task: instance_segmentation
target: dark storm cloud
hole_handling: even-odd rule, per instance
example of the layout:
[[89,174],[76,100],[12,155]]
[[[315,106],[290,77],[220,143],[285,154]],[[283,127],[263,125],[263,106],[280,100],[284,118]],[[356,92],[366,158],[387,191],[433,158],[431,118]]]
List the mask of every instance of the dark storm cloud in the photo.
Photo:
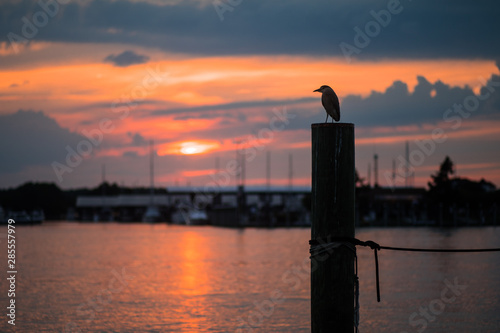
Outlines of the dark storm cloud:
[[[500,119],[500,75],[493,75],[489,78],[478,78],[478,82],[482,85],[481,91],[478,95],[469,87],[450,86],[439,81],[432,83],[422,76],[417,77],[418,83],[411,93],[407,84],[397,80],[383,92],[373,91],[369,96],[348,95],[341,99],[341,121],[353,123],[358,127],[392,127],[431,124],[435,125],[443,121],[447,122],[452,126],[474,119]],[[302,129],[308,129],[311,123],[323,122],[325,118],[325,112],[318,97],[316,107],[318,112],[311,116],[304,116],[310,114],[304,105],[288,106],[288,112],[298,116],[287,126],[287,130]],[[307,107],[310,112],[310,104]]]
[[[407,83],[400,81],[396,81],[383,92],[372,91],[368,96],[348,95],[342,98],[341,107],[341,121],[350,122],[362,127],[383,126],[401,126],[431,124],[447,121],[452,125],[456,123],[456,117],[461,117],[463,121],[487,115],[500,115],[500,75],[493,75],[489,78],[478,78],[478,82],[482,87],[480,93],[476,94],[470,87],[451,86],[439,81],[431,83],[423,76],[417,76],[417,84],[411,93]],[[177,119],[209,119],[218,118],[235,126],[243,123],[247,128],[246,120],[240,116],[248,115],[248,108],[255,108],[269,115],[269,120],[273,115],[273,110],[286,108],[287,112],[295,117],[286,126],[286,130],[308,129],[311,123],[324,121],[325,114],[321,102],[320,95],[292,100],[261,100],[194,107],[176,108],[154,111],[150,114],[144,114],[145,117],[168,115],[175,115]],[[252,122],[252,128],[260,129],[270,125],[265,122]],[[453,105],[462,105],[464,114],[471,114],[467,118],[461,115]],[[208,130],[214,138],[223,134],[218,130]],[[311,106],[317,108],[317,113],[311,116]],[[232,135],[238,135],[239,127]]]
[[[437,124],[444,121],[453,126],[457,126],[463,122],[474,119],[480,119],[487,115],[489,119],[500,118],[500,75],[493,75],[489,78],[477,78],[482,87],[477,95],[470,87],[462,87],[446,85],[440,81],[432,83],[422,76],[417,77],[418,83],[411,93],[407,84],[397,80],[383,92],[373,91],[369,96],[348,95],[343,98],[341,104],[341,122],[353,122],[358,127],[376,127],[421,126],[425,124]],[[319,96],[315,98],[306,98],[294,101],[277,101],[273,104],[269,101],[255,102],[255,104],[265,108],[268,104],[280,110],[286,108],[288,114],[294,116],[284,130],[309,129],[311,123],[323,122],[326,117]],[[258,123],[252,122],[253,131],[268,127],[268,123],[264,122]],[[230,113],[236,115],[243,111],[235,105]],[[214,138],[221,135],[220,130],[209,131]],[[311,115],[311,105],[317,109],[317,113]],[[233,135],[242,135],[241,128]],[[198,110],[200,115],[210,110]],[[269,116],[272,117],[271,108],[269,106]],[[211,109],[216,110],[219,106],[212,106]],[[236,126],[245,123],[240,121]]]
[[475,118],[494,114],[500,116],[500,76],[493,74],[488,81],[484,78],[478,78],[479,82],[484,85],[479,94],[475,94],[470,87],[449,86],[439,81],[431,83],[423,77],[418,77],[418,83],[413,92],[409,92],[407,85],[399,81],[394,82],[384,93],[374,92],[364,99],[359,96],[347,96],[343,101],[343,107],[346,116],[343,120],[353,122],[360,126],[397,126],[431,124],[436,124],[442,121],[455,125],[460,122]]
[[104,60],[104,62],[109,62],[114,64],[114,66],[121,67],[127,67],[136,64],[142,64],[147,62],[150,58],[144,55],[140,55],[132,51],[128,50],[116,55],[112,54],[107,56]]
[[430,1],[388,0],[357,2],[347,1],[268,1],[264,0],[244,1],[219,15],[211,2],[182,1],[174,5],[157,5],[145,2],[99,0],[61,5],[52,10],[53,16],[48,15],[47,23],[33,28],[37,31],[23,38],[23,29],[27,21],[33,22],[34,14],[43,10],[36,0],[0,3],[0,33],[6,42],[10,32],[25,40],[115,43],[123,43],[158,48],[168,51],[208,55],[219,54],[287,54],[344,56],[339,44],[349,45],[357,49],[352,55],[362,58],[392,57],[397,58],[500,58],[500,46],[496,39],[500,26],[497,15],[500,10],[500,2],[445,1]]
[[57,160],[64,160],[67,154],[66,148],[67,144],[73,147],[79,142],[85,138],[62,127],[53,119],[47,116],[43,112],[27,111],[20,110],[13,114],[0,115],[0,156],[2,156],[2,163],[0,163],[0,172],[18,172],[23,170],[26,166],[42,165],[46,166]]

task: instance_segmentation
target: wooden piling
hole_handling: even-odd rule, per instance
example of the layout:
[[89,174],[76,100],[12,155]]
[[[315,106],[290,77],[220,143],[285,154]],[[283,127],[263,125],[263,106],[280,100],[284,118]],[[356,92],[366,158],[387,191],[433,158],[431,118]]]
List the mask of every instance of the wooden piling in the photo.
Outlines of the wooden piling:
[[[327,240],[332,237],[355,237],[355,212],[354,208],[355,198],[354,125],[349,123],[322,123],[312,125],[312,217],[311,240]],[[344,245],[326,254],[313,257],[311,261],[311,317],[312,333],[352,333],[354,329],[354,253]]]

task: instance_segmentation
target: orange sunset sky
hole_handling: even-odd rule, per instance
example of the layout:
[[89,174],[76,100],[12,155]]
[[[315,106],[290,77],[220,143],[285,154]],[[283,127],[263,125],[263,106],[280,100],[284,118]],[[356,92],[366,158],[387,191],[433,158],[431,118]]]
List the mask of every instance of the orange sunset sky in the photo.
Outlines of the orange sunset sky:
[[[384,10],[386,1],[360,5],[350,11],[341,6],[332,5],[326,9],[343,17],[340,23],[321,23],[324,8],[297,3],[282,4],[291,8],[274,22],[268,17],[276,8],[255,7],[244,2],[223,13],[209,2],[102,1],[83,1],[68,5],[58,3],[47,10],[47,23],[39,26],[33,37],[27,38],[23,18],[33,19],[43,8],[16,2],[0,5],[7,20],[1,28],[5,39],[0,45],[0,120],[2,165],[0,169],[0,188],[16,186],[28,181],[52,181],[62,188],[95,186],[102,181],[102,166],[106,165],[106,180],[127,186],[147,186],[149,182],[149,140],[155,140],[155,180],[157,186],[187,185],[204,186],[223,172],[240,151],[246,159],[246,185],[265,185],[266,155],[270,151],[272,186],[287,186],[289,155],[293,158],[293,186],[310,187],[311,168],[310,123],[324,122],[325,116],[319,94],[312,91],[324,84],[332,86],[340,97],[342,122],[353,122],[356,127],[356,167],[361,177],[366,178],[375,153],[379,158],[378,182],[382,186],[390,186],[393,165],[400,167],[405,156],[405,142],[409,143],[410,161],[415,170],[414,185],[424,187],[447,155],[455,162],[458,176],[478,180],[483,178],[500,187],[500,73],[494,47],[481,39],[474,51],[461,52],[446,30],[429,36],[428,30],[436,31],[437,21],[422,25],[422,5],[405,6],[379,34],[371,33],[370,43],[348,57],[339,45],[343,42],[356,46],[355,26],[363,27],[375,18],[369,12]],[[309,40],[318,42],[317,32],[330,37],[324,49],[309,48]],[[451,10],[443,20],[447,22],[461,16],[460,11]],[[403,186],[405,182],[397,177],[395,186]],[[262,30],[252,19],[262,19]],[[290,28],[296,25],[305,28],[300,32]],[[297,16],[301,9],[308,8],[303,16]],[[485,25],[497,25],[485,18]],[[237,182],[233,175],[229,185]]]

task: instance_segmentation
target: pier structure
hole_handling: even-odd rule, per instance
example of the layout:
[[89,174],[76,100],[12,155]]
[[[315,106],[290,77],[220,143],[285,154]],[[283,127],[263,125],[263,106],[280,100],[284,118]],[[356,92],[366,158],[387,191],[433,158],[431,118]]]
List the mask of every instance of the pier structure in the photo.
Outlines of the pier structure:
[[354,125],[347,123],[322,123],[312,125],[312,178],[311,215],[312,219],[311,234],[311,323],[312,333],[340,332],[353,332],[355,324],[355,263],[356,249],[343,243],[338,239],[352,239],[355,235],[355,166]]
[[188,186],[184,187],[171,187],[163,194],[145,195],[137,195],[123,194],[115,196],[81,196],[77,198],[76,211],[79,220],[98,221],[140,222],[148,207],[153,203],[160,211],[163,222],[173,222],[171,217],[174,211],[195,209],[206,211],[208,215],[207,224],[226,226],[277,226],[310,225],[307,209],[303,206],[303,198],[311,193],[309,188],[263,188],[254,187],[246,188],[242,186],[234,187],[199,187]]

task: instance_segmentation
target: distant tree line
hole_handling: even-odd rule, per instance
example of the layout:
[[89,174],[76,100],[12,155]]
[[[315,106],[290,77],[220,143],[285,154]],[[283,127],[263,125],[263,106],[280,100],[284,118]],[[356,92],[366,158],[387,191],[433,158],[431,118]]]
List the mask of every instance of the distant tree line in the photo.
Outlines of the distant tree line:
[[[365,184],[362,178],[356,175],[356,208],[362,223],[368,224],[395,225],[416,224],[446,226],[499,224],[500,192],[493,183],[482,179],[478,181],[457,177],[454,163],[447,155],[436,173],[432,174],[428,183],[428,189],[408,188],[391,188],[371,187]],[[371,215],[372,222],[363,221],[364,216]],[[417,196],[418,200],[409,199]]]
[[[0,190],[0,206],[6,211],[23,211],[43,210],[47,220],[54,220],[65,219],[67,214],[68,209],[76,206],[76,201],[78,196],[93,196],[102,195],[113,196],[121,194],[150,194],[150,188],[143,187],[137,188],[121,187],[115,183],[111,184],[105,182],[94,188],[84,188],[68,190],[61,190],[55,183],[40,183],[28,182],[16,188],[13,188]],[[155,193],[162,194],[166,193],[166,189],[156,188]]]
[[[500,208],[500,190],[497,190],[494,184],[483,179],[476,181],[455,176],[455,166],[451,159],[447,156],[440,166],[438,171],[432,175],[422,201],[418,206],[408,209],[425,210],[432,219],[450,220],[456,217],[457,212],[467,209],[467,214],[472,214],[469,218],[481,219],[481,214]],[[0,190],[0,206],[6,211],[24,211],[43,210],[47,220],[65,219],[68,209],[76,206],[77,196],[97,196],[101,195],[112,196],[123,194],[150,194],[150,189],[146,187],[137,188],[123,187],[115,183],[111,184],[105,182],[94,188],[84,188],[68,190],[61,190],[55,183],[38,183],[28,182],[16,188]],[[365,184],[356,171],[357,201],[357,208],[360,212],[375,209],[372,195],[366,195],[377,190],[377,188],[371,188]],[[307,194],[303,200],[304,207],[310,210],[311,197]],[[155,194],[166,194],[167,190],[163,188],[155,188]]]
[[434,205],[435,210],[439,209],[441,212],[432,212],[435,214],[442,214],[441,219],[448,221],[456,219],[456,215],[462,211],[467,210],[467,214],[473,214],[470,218],[480,220],[485,217],[480,214],[486,214],[500,208],[500,190],[497,190],[494,184],[483,179],[476,181],[455,176],[456,172],[455,165],[447,155],[445,159],[441,164],[439,169],[435,174],[431,175],[431,180],[428,184],[429,189],[426,195],[426,201],[430,203],[438,204],[439,208]]

